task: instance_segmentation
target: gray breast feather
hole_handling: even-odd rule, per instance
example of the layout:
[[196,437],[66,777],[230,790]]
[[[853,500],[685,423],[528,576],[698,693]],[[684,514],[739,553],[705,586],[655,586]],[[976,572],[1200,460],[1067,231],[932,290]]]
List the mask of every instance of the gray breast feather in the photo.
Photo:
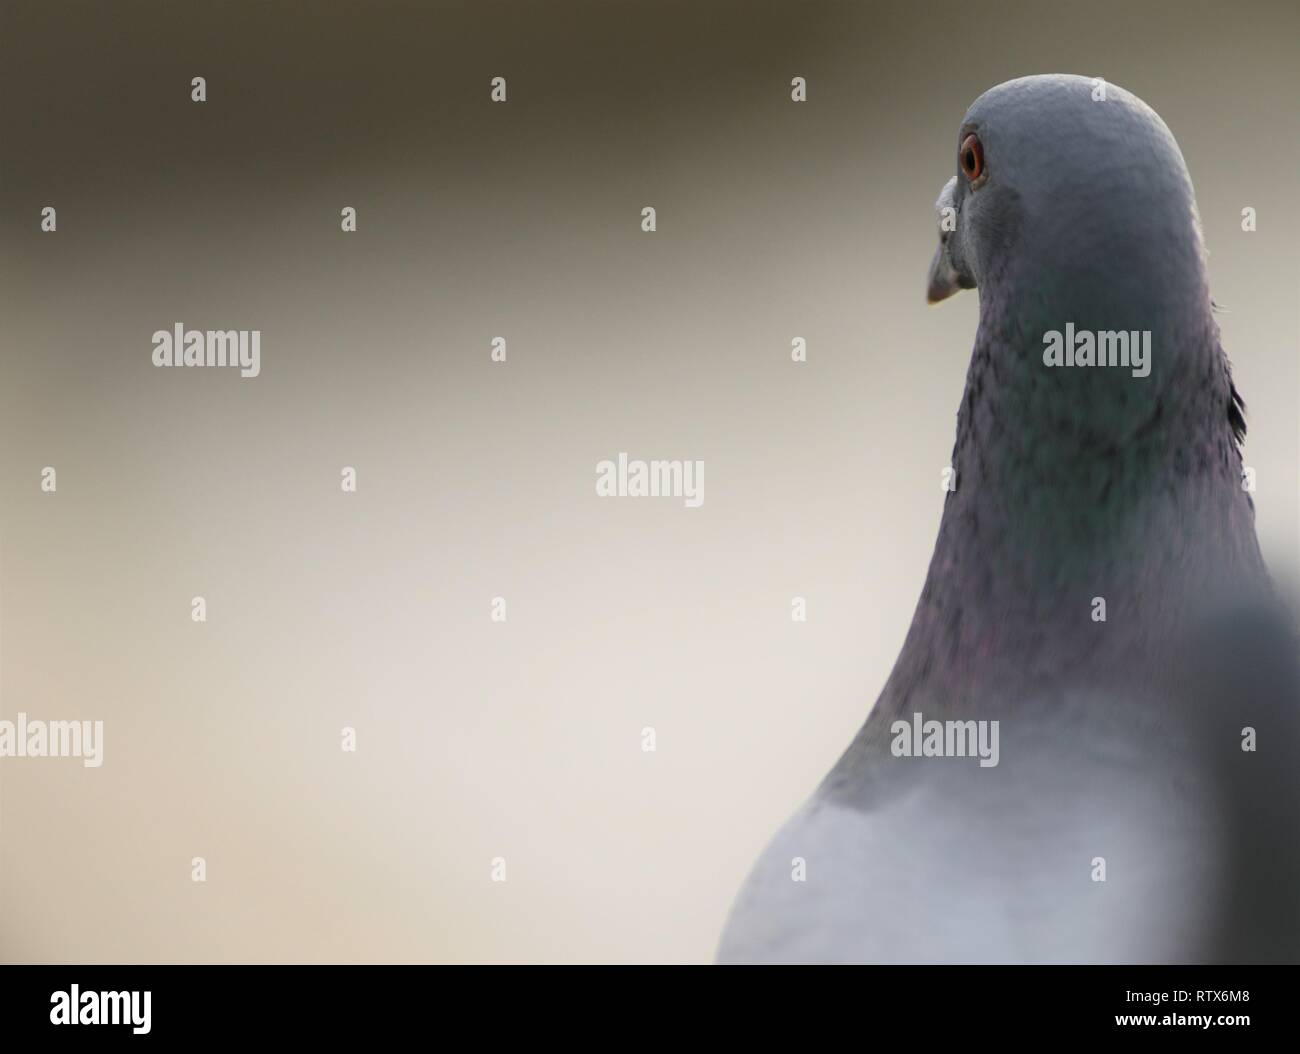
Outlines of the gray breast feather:
[[969,962],[986,963],[1203,962],[1221,958],[1224,903],[1231,899],[1232,805],[1193,741],[1169,728],[1093,720],[1075,727],[1056,710],[1054,723],[1004,718],[1002,760],[996,768],[981,768],[970,758],[892,758],[876,762],[886,771],[861,803],[819,792],[785,825],[759,859],[733,908],[718,951],[719,962]]

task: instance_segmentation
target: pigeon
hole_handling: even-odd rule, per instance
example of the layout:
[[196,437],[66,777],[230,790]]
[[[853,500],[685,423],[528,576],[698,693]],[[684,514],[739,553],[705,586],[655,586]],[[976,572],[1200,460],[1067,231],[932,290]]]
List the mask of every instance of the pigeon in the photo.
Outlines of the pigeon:
[[937,199],[939,243],[926,286],[930,303],[975,288],[980,317],[957,419],[951,476],[931,564],[899,657],[868,719],[828,776],[761,853],[733,904],[716,953],[719,963],[1214,963],[1300,959],[1300,729],[1295,625],[1262,559],[1242,459],[1246,412],[1220,341],[1207,282],[1204,242],[1188,169],[1172,134],[1155,111],[1129,92],[1094,78],[1049,74],[1010,80],[982,94],[956,132],[956,171]]

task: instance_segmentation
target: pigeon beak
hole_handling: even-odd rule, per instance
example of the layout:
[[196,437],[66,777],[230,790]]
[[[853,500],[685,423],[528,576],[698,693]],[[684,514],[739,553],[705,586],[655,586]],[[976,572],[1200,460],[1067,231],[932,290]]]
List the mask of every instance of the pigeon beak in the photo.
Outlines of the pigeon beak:
[[946,243],[941,240],[930,266],[927,288],[927,303],[932,304],[939,303],[962,289],[958,273],[952,265],[948,253]]
[[945,211],[951,212],[955,206],[956,177],[952,177],[944,186],[935,204],[935,208],[940,220],[939,245],[930,266],[927,288],[927,303],[934,304],[946,299],[963,287],[957,271],[952,264],[948,249],[948,244],[951,228],[943,223]]

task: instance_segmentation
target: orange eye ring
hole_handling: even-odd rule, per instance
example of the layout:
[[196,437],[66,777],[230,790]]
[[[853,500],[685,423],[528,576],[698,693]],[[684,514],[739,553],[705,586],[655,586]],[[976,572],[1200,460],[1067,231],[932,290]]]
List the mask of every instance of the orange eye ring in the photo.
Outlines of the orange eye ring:
[[959,152],[959,164],[962,171],[968,181],[973,183],[983,175],[985,170],[982,145],[978,137],[972,133],[963,140]]

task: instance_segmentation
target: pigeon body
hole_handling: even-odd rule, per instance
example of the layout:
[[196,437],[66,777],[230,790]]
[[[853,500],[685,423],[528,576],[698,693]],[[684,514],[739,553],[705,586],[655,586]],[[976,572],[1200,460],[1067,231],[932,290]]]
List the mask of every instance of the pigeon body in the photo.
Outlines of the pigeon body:
[[[972,105],[958,131],[958,172],[938,200],[955,217],[930,270],[929,299],[977,287],[981,318],[958,416],[953,459],[957,488],[948,493],[930,569],[902,652],[863,729],[808,803],[784,826],[755,866],[733,908],[718,953],[723,962],[1205,962],[1300,958],[1300,897],[1297,684],[1294,633],[1272,597],[1241,475],[1242,410],[1213,318],[1191,181],[1177,144],[1157,114],[1122,88],[1054,74],[1014,80],[988,91]],[[902,754],[899,732],[920,714],[932,721],[999,723],[998,764],[984,767],[975,758]],[[1080,354],[1078,365],[1049,364],[1050,333],[1133,334],[1148,344],[1147,372]]]

